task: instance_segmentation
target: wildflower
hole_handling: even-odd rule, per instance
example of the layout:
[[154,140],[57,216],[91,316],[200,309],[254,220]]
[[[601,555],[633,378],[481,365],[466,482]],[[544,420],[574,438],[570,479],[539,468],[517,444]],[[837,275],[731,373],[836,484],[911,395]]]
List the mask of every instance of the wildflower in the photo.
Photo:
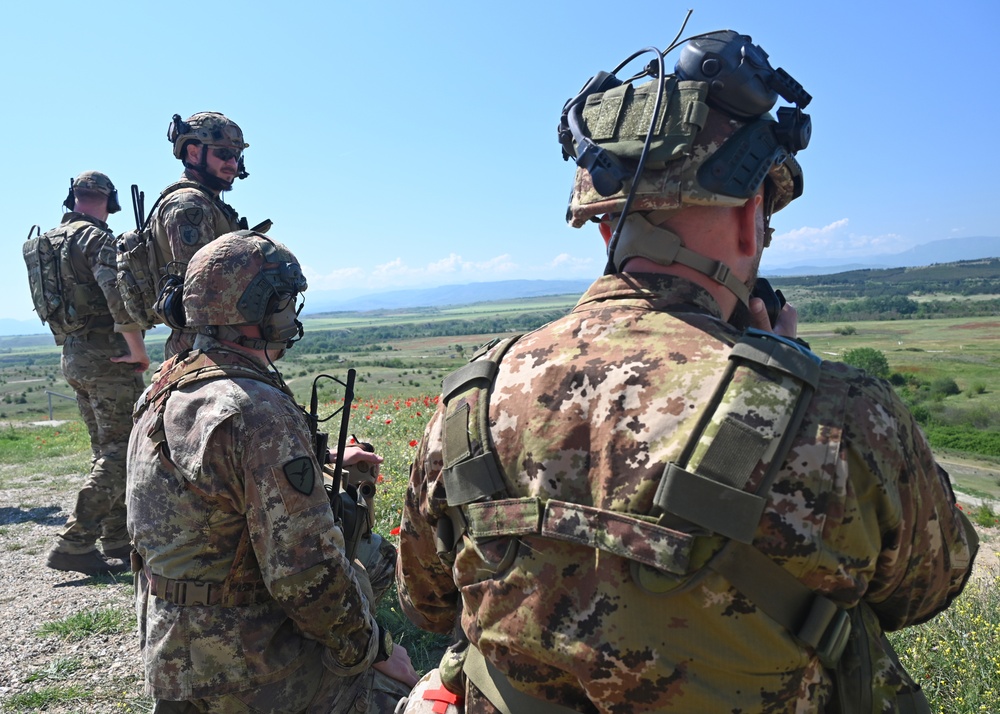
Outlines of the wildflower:
[[390,418],[386,418],[385,423],[386,424],[388,425],[392,423],[392,419]]
[[418,443],[418,441],[414,439],[409,442],[409,446],[412,447],[416,447]]
[[402,527],[398,526],[390,530],[390,535],[397,536],[399,536],[401,528]]

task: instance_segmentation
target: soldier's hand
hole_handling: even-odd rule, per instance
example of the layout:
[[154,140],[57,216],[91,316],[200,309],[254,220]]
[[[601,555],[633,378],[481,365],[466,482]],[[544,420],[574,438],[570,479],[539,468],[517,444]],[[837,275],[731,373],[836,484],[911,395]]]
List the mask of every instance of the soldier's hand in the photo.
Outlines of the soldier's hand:
[[391,678],[401,682],[409,688],[415,686],[419,679],[406,650],[401,644],[395,644],[391,654],[387,660],[371,665],[374,669]]
[[[377,466],[383,462],[383,457],[371,452],[367,451],[359,445],[352,445],[350,444],[345,447],[344,460],[343,462],[345,466],[350,466],[361,462],[365,462]],[[328,452],[328,463],[334,463],[337,455],[335,450],[331,449]]]
[[749,302],[750,319],[752,327],[793,339],[797,337],[797,310],[789,303],[785,303],[778,315],[778,319],[774,326],[770,324],[764,301],[759,298],[751,298]]
[[114,357],[110,358],[110,362],[121,363],[129,363],[135,365],[135,372],[142,373],[146,371],[150,364],[150,359],[147,354],[133,356],[130,352],[120,357]]

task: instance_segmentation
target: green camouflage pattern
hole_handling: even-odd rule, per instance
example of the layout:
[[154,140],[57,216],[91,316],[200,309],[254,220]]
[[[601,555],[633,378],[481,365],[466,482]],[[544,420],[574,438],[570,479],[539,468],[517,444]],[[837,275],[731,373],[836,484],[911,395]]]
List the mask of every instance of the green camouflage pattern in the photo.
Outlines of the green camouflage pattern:
[[[634,212],[668,210],[675,210],[687,205],[734,207],[744,205],[747,200],[710,192],[697,182],[697,172],[703,162],[718,150],[732,134],[746,124],[717,111],[709,110],[704,127],[694,138],[690,151],[660,168],[647,168],[636,182],[635,197],[630,209]],[[589,172],[579,167],[576,172],[567,213],[567,222],[577,229],[596,216],[621,213],[633,182],[627,181],[621,191],[608,197],[603,196],[594,189]],[[790,204],[794,196],[794,184],[789,166],[798,164],[794,157],[789,157],[783,164],[772,167],[768,174],[775,187],[774,212]]]
[[[144,584],[137,591],[137,610],[147,693],[164,700],[193,700],[258,689],[298,671],[319,673],[305,663],[319,661],[343,683],[366,672],[378,652],[377,630],[370,606],[344,553],[344,540],[319,477],[308,488],[295,479],[291,463],[320,475],[305,414],[287,393],[262,380],[242,378],[198,382],[171,392],[162,409],[143,407],[157,389],[150,388],[136,407],[138,417],[129,443],[127,499],[129,532],[148,572],[158,577],[255,589],[261,604],[231,607],[197,605],[181,606],[151,595]],[[184,363],[175,359],[166,361],[153,382],[162,385],[183,372]],[[232,351],[200,334],[195,346],[209,354]],[[266,367],[247,355],[244,362],[266,375]],[[162,460],[156,446],[162,440],[170,461]],[[241,559],[237,554],[245,536],[249,545]],[[335,699],[343,687],[326,692]]]
[[[585,545],[535,536],[464,541],[454,558],[438,555],[434,537],[446,506],[442,469],[442,407],[438,408],[417,451],[404,504],[397,583],[403,610],[420,628],[449,633],[459,618],[465,634],[522,692],[584,712],[688,711],[758,713],[822,712],[831,697],[832,679],[813,652],[804,648],[713,570],[694,570],[684,585],[664,594],[648,593],[633,581],[629,559]],[[634,275],[605,276],[594,283],[569,315],[519,339],[503,359],[490,401],[491,433],[510,497],[532,497],[639,515],[648,513],[665,463],[677,459],[720,378],[738,332],[722,321],[720,309],[706,291],[676,276]],[[846,607],[865,600],[887,630],[920,623],[945,608],[960,591],[973,560],[947,475],[935,462],[923,434],[889,384],[840,363],[824,362],[817,389],[773,487],[752,544],[810,587]],[[750,421],[767,422],[768,396],[751,405]],[[745,489],[756,489],[760,472],[753,473]]]
[[[152,217],[151,224],[156,245],[165,253],[165,266],[170,273],[184,276],[187,264],[198,250],[220,236],[241,229],[240,217],[234,209],[220,199],[211,197],[209,189],[202,190],[190,187],[177,189],[163,200]],[[188,330],[173,330],[165,345],[165,359],[191,347],[196,333]],[[195,180],[185,173],[180,180],[185,181]]]

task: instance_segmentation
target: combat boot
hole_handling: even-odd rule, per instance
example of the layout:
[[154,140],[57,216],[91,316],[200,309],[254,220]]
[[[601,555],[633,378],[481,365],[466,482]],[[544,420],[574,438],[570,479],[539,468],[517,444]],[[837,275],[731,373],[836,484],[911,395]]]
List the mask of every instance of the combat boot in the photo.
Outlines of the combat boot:
[[130,557],[132,550],[131,544],[127,544],[112,548],[103,548],[103,553],[106,558],[113,559],[120,559],[127,563],[129,562]]
[[49,552],[46,565],[50,568],[63,571],[77,572],[92,576],[101,575],[121,574],[130,571],[130,565],[120,559],[108,558],[96,549],[82,554],[70,554],[53,550]]

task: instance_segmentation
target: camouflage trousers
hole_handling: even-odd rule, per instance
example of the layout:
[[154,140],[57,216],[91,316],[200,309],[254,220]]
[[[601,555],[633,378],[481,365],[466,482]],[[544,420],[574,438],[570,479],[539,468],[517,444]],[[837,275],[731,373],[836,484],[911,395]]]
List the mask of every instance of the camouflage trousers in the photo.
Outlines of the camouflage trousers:
[[61,364],[65,378],[76,393],[79,410],[89,432],[92,454],[90,475],[78,494],[73,512],[58,539],[56,550],[76,554],[92,551],[99,538],[105,550],[121,547],[129,543],[124,497],[126,478],[126,457],[134,404],[144,388],[142,375],[134,372],[134,365],[110,362],[110,358],[127,353],[127,346],[120,334],[92,333],[84,336],[68,336],[64,345]]
[[[317,656],[277,682],[230,694],[184,702],[157,700],[153,710],[154,714],[393,714],[399,701],[409,693],[409,687],[371,668],[353,676],[341,677],[322,664],[323,656]],[[376,535],[360,544],[354,566],[373,611],[394,580],[396,550],[392,544]],[[145,589],[145,584],[140,581],[138,588]]]

